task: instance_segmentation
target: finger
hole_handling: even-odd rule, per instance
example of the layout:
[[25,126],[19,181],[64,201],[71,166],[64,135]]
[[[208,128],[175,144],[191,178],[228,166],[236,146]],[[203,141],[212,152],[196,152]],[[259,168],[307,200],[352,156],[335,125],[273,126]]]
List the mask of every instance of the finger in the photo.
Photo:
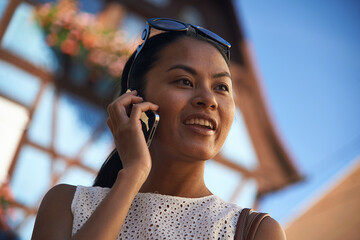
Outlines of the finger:
[[135,89],[134,91],[128,92],[125,93],[118,97],[110,104],[109,103],[109,107],[119,104],[124,105],[124,106],[129,105],[133,102],[137,102],[142,101],[142,97],[138,96],[137,97],[137,92]]
[[133,109],[132,109],[130,117],[130,121],[136,121],[136,122],[140,119],[142,111],[143,112],[145,112],[149,110],[156,111],[158,110],[159,106],[155,104],[148,102],[144,102],[137,104],[133,105]]
[[134,91],[128,92],[125,93],[115,98],[109,105],[110,105],[116,102],[121,101],[124,99],[128,98],[130,96],[137,96],[137,92],[135,89]]
[[109,120],[111,123],[112,128],[115,125],[112,123],[118,123],[116,122],[122,121],[123,118],[125,120],[123,116],[121,115],[124,115],[122,112],[125,112],[125,114],[126,115],[126,111],[124,107],[124,106],[119,105],[117,106],[113,103],[109,105],[107,111],[108,111],[109,119]]
[[130,93],[126,95],[128,96],[123,96],[123,95],[110,104],[109,105],[107,109],[109,114],[110,118],[114,120],[114,122],[118,122],[118,121],[122,122],[129,118],[128,116],[130,112],[130,105],[133,104],[141,103],[143,100],[141,97],[132,95],[131,96]]
[[113,127],[111,121],[111,119],[109,118],[107,118],[107,124],[111,132],[113,132]]
[[111,103],[110,103],[108,107],[111,107],[119,105],[127,106],[134,103],[139,103],[143,101],[143,98],[139,96],[135,96],[130,94],[131,93],[126,93],[116,99]]

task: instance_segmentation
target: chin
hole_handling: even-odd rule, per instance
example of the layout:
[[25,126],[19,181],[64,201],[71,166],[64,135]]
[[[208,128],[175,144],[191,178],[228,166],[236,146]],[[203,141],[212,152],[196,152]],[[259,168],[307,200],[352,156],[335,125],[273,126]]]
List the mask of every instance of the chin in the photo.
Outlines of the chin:
[[174,154],[178,156],[182,155],[183,157],[197,161],[202,161],[212,159],[220,151],[219,147],[213,144],[204,144],[204,141],[194,141],[190,140],[187,142],[182,141],[184,140],[178,141],[173,141],[173,139],[164,139],[154,138],[152,145],[157,149],[161,149],[171,155]]
[[190,157],[194,159],[203,160],[208,160],[213,158],[218,152],[219,151],[214,151],[214,148],[204,147],[205,146],[198,147],[194,146],[190,146],[190,148],[184,149],[184,153]]

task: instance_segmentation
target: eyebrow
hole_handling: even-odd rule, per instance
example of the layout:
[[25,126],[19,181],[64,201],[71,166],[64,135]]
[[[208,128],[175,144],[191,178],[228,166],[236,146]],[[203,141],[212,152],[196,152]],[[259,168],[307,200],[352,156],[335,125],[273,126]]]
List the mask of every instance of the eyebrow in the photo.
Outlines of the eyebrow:
[[195,70],[195,69],[192,68],[188,66],[180,64],[176,64],[178,65],[171,66],[167,71],[168,72],[175,69],[181,69],[186,71],[193,75],[196,75],[197,74]]
[[[175,69],[181,69],[187,72],[188,72],[193,75],[197,75],[197,74],[196,70],[191,67],[184,65],[180,64],[176,64],[176,65],[170,67],[166,72],[168,72]],[[212,76],[214,78],[228,77],[229,78],[232,80],[231,74],[225,71],[223,72],[217,73]]]
[[232,76],[227,72],[223,71],[225,72],[221,72],[213,75],[213,78],[217,78],[226,77],[230,78],[232,81]]

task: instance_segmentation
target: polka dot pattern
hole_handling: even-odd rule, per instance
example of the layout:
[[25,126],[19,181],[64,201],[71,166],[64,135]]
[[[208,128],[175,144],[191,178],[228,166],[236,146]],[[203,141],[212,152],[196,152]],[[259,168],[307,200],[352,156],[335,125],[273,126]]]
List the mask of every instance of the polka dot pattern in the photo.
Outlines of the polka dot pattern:
[[[235,228],[241,208],[234,204],[225,202],[215,195],[198,198],[187,198],[150,193],[138,193],[133,201],[122,228],[117,239],[234,239]],[[88,219],[102,200],[110,190],[107,188],[78,186],[75,193],[71,208],[74,216],[72,234],[75,234]]]

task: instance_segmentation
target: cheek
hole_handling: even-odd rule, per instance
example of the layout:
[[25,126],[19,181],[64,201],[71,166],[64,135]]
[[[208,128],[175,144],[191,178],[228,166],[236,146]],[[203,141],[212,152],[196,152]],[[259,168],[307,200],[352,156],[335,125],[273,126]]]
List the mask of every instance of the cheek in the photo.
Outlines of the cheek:
[[235,111],[235,105],[233,101],[229,102],[227,102],[220,113],[222,116],[223,132],[224,137],[226,138],[231,127],[234,119]]
[[157,111],[160,116],[160,122],[165,122],[174,123],[175,119],[179,118],[179,114],[183,108],[185,103],[184,104],[184,99],[180,97],[176,94],[172,94],[167,91],[163,92],[159,94],[160,97],[155,100],[154,103],[158,105],[159,105],[159,110]]

